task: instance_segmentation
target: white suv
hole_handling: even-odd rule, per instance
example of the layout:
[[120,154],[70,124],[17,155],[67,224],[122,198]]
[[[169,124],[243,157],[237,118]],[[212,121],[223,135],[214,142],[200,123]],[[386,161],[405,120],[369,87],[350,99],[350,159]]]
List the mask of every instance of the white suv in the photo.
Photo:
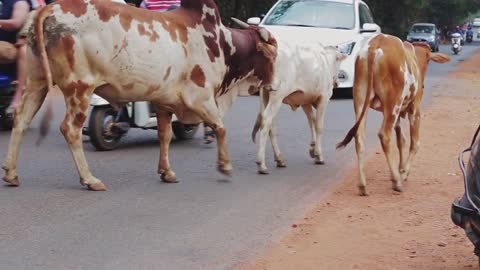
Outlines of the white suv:
[[319,42],[326,46],[330,45],[337,46],[342,50],[342,52],[349,55],[347,59],[343,61],[340,69],[337,92],[340,91],[347,95],[351,95],[352,88],[354,83],[354,70],[355,60],[364,39],[381,32],[380,27],[375,24],[369,8],[363,1],[359,0],[279,0],[270,10],[263,19],[255,17],[248,19],[248,24],[260,25],[266,28],[279,40],[295,43],[312,41]]

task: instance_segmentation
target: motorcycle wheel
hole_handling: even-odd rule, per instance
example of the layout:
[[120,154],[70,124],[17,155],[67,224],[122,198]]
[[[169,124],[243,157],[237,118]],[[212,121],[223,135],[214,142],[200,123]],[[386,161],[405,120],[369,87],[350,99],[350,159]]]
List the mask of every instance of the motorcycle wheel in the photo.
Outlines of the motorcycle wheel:
[[172,123],[172,127],[173,133],[174,133],[176,138],[180,140],[186,140],[193,139],[199,127],[199,124],[195,124],[187,125],[176,121]]
[[89,134],[91,144],[99,151],[110,151],[116,149],[120,143],[121,135],[107,135],[106,132],[109,127],[113,122],[116,114],[112,107],[108,106],[104,106],[100,107],[94,107],[91,112],[89,121],[88,130],[88,136]]

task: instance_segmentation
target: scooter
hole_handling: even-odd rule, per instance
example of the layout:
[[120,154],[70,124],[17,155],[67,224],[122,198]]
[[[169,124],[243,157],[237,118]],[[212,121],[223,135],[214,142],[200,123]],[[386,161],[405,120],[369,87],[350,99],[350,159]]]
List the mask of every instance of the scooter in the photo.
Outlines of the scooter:
[[467,43],[472,43],[473,41],[473,30],[469,29],[468,31],[467,29],[466,38]]
[[[473,244],[475,248],[474,251],[475,255],[480,256],[480,133],[480,126],[474,136],[473,142],[469,148],[461,152],[458,159],[461,170],[463,175],[465,192],[462,197],[455,200],[452,205],[451,212],[451,218],[454,224],[464,229],[468,238]],[[470,152],[470,157],[467,164],[464,163],[464,155],[468,152]]]
[[463,39],[462,35],[458,33],[453,33],[451,36],[451,40],[452,46],[451,48],[454,54],[457,55],[462,49],[462,44],[461,44]]
[[7,111],[10,106],[14,96],[15,92],[15,85],[13,82],[14,80],[9,76],[4,74],[0,74],[0,128],[8,130],[12,129],[14,121],[14,117],[13,113]]
[[[127,134],[130,128],[150,129],[157,130],[157,121],[155,113],[149,102],[131,102],[117,111],[104,99],[99,96],[94,94],[90,101],[90,113],[88,126],[83,128],[83,134],[89,136],[91,144],[99,151],[110,151],[116,149],[120,142],[121,138]],[[184,124],[178,121],[175,115],[172,116],[172,129],[176,138],[182,140],[192,139],[199,128],[199,124]]]

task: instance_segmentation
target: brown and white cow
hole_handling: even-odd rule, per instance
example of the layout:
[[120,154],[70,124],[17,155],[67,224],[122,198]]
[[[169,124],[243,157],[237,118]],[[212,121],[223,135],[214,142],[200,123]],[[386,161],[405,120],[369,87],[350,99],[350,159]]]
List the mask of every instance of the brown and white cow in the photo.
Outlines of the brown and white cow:
[[180,8],[172,12],[158,13],[112,2],[108,0],[60,0],[40,10],[35,22],[34,35],[30,35],[28,52],[29,74],[27,89],[18,108],[7,157],[3,167],[6,173],[3,179],[15,187],[19,184],[16,172],[16,162],[23,134],[54,84],[58,85],[65,97],[67,112],[60,129],[69,145],[79,173],[81,184],[92,190],[106,190],[105,185],[91,174],[84,155],[81,137],[81,129],[86,118],[90,95],[94,93],[104,98],[116,107],[131,101],[150,101],[157,109],[160,156],[158,172],[164,182],[176,182],[176,176],[169,165],[168,150],[171,137],[171,117],[174,112],[184,123],[197,123],[203,121],[215,129],[218,140],[218,167],[220,172],[229,175],[232,169],[226,146],[226,132],[214,98],[228,93],[229,88],[245,80],[253,81],[259,86],[270,84],[273,73],[273,64],[276,54],[276,42],[266,29],[255,27],[244,30],[229,30],[222,24],[217,6],[213,0],[182,0]]
[[[450,60],[448,56],[440,53],[431,53],[430,47],[424,43],[413,43],[403,42],[397,37],[381,34],[368,40],[356,60],[355,69],[354,96],[354,107],[357,121],[344,140],[337,145],[337,149],[344,147],[355,137],[360,177],[359,189],[361,195],[368,195],[366,185],[363,162],[366,116],[369,107],[383,113],[383,123],[378,135],[392,175],[393,189],[402,192],[402,182],[407,179],[412,161],[419,148],[420,107],[424,89],[424,80],[429,60],[439,63],[444,63]],[[408,159],[404,152],[406,140],[402,132],[400,118],[408,117],[410,125],[410,147]],[[396,142],[399,150],[400,160],[396,165],[391,146],[392,136],[395,131],[397,137]]]

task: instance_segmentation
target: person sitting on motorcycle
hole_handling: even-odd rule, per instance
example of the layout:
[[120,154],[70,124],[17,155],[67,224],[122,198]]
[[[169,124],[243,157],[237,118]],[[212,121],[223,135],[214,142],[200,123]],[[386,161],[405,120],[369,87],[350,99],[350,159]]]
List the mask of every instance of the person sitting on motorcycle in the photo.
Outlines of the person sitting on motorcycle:
[[26,84],[26,43],[21,40],[17,40],[17,36],[27,20],[30,9],[30,4],[25,0],[2,0],[2,12],[0,16],[0,72],[10,76],[13,78],[20,78],[16,86],[15,96],[9,110],[12,112],[18,104]]
[[180,0],[143,0],[140,5],[140,7],[146,9],[161,12],[170,11],[172,6],[180,6]]

